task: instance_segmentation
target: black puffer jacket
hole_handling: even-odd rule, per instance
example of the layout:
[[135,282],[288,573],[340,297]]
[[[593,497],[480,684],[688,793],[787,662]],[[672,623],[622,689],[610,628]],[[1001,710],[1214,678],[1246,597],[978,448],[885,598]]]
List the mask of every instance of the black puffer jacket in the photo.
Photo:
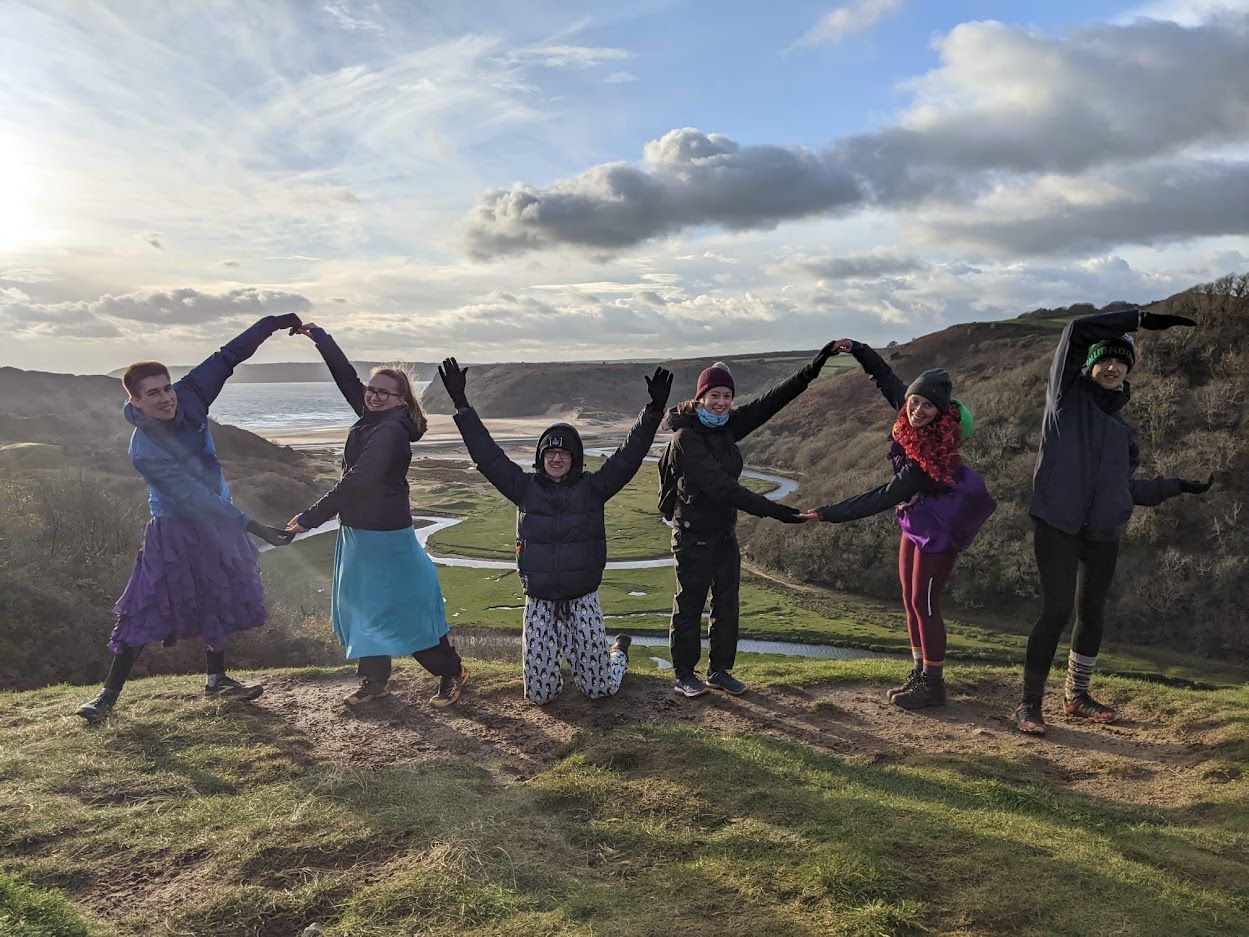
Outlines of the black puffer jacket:
[[1084,365],[1090,346],[1099,341],[1120,338],[1124,333],[1136,331],[1146,313],[1132,310],[1081,317],[1066,325],[1052,362],[1029,514],[1070,535],[1083,534],[1092,541],[1119,541],[1135,505],[1154,506],[1181,493],[1179,478],[1136,479],[1132,477],[1141,462],[1135,432],[1119,412],[1129,399],[1130,387],[1125,381],[1124,391],[1106,392],[1084,374]]
[[540,471],[540,461],[535,454],[535,472],[527,472],[514,463],[494,441],[472,407],[457,411],[454,418],[477,469],[518,508],[517,531],[518,568],[525,594],[534,598],[559,601],[576,598],[594,592],[601,583],[608,555],[603,506],[633,478],[650,448],[663,413],[648,406],[633,425],[626,440],[596,472],[585,472],[583,446],[576,429],[566,424],[557,424],[546,431],[563,430],[566,447],[574,454],[570,473],[557,483]]
[[735,526],[737,509],[759,516],[776,516],[777,505],[762,495],[751,491],[738,483],[744,464],[737,442],[764,424],[808,387],[815,375],[809,365],[749,403],[734,409],[725,425],[717,428],[704,426],[695,412],[682,412],[680,408],[670,409],[667,422],[674,434],[670,444],[677,477],[677,502],[673,512],[673,528],[710,533],[727,532]]
[[329,335],[319,328],[312,335],[342,394],[359,418],[349,431],[342,460],[343,476],[335,486],[303,514],[303,526],[313,529],[337,515],[342,526],[363,530],[386,531],[412,527],[409,486],[407,476],[411,460],[411,444],[422,436],[409,418],[405,407],[400,406],[381,411],[368,411],[364,405],[364,387],[349,361]]

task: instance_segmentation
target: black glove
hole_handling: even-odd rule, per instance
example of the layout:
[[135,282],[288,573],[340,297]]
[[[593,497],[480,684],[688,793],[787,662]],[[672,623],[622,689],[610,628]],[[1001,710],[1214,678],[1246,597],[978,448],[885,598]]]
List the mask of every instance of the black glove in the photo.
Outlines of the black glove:
[[836,342],[835,340],[826,344],[816,355],[813,359],[810,366],[814,376],[818,376],[822,368],[829,358],[839,353],[835,348]]
[[1214,478],[1212,473],[1205,482],[1180,479],[1180,488],[1182,493],[1197,494],[1203,494],[1211,488]]
[[1164,330],[1176,326],[1195,327],[1198,323],[1189,317],[1167,314],[1143,313],[1141,317],[1141,327],[1148,330]]
[[291,330],[300,328],[302,325],[302,321],[298,315],[293,313],[289,313],[273,317],[274,331],[285,329]]
[[653,377],[645,377],[651,401],[649,408],[663,412],[670,394],[673,382],[673,373],[661,367],[656,367]]
[[802,524],[806,522],[797,508],[784,504],[773,502],[772,505],[773,510],[769,512],[768,516],[784,523],[795,524]]
[[438,369],[438,373],[447,392],[452,402],[457,409],[466,409],[469,405],[466,394],[466,378],[468,367],[461,368],[453,357],[445,359]]
[[245,527],[248,532],[260,538],[275,547],[289,544],[295,535],[283,529],[262,524],[251,518]]

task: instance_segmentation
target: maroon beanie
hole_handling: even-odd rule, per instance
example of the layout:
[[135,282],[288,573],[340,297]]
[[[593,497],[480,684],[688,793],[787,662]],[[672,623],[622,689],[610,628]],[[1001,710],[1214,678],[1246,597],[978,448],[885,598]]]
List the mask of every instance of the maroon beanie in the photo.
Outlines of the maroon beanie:
[[735,387],[733,379],[727,365],[722,362],[716,362],[710,367],[702,371],[698,378],[695,398],[701,398],[711,389],[717,387],[726,387],[735,394]]

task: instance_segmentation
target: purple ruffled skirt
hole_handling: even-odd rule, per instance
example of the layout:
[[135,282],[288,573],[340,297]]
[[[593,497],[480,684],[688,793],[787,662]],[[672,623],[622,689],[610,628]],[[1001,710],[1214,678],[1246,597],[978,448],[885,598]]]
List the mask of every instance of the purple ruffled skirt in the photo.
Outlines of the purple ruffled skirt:
[[204,517],[153,517],[145,528],[143,542],[127,586],[114,608],[118,620],[107,644],[112,652],[120,653],[124,646],[139,646],[159,641],[167,647],[185,638],[200,637],[208,650],[224,651],[232,634],[259,627],[267,618],[260,578],[257,549],[237,525]]

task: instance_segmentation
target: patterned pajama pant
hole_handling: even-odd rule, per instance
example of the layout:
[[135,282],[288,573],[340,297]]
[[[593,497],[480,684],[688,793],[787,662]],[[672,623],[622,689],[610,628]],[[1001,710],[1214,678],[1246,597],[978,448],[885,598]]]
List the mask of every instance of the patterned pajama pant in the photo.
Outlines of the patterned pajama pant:
[[560,693],[563,687],[561,657],[569,664],[576,684],[583,694],[592,699],[613,695],[618,691],[627,668],[627,657],[622,651],[611,651],[597,594],[596,592],[578,598],[560,602],[529,597],[526,601],[523,630],[524,662],[524,690],[526,698],[538,705],[548,703]]

